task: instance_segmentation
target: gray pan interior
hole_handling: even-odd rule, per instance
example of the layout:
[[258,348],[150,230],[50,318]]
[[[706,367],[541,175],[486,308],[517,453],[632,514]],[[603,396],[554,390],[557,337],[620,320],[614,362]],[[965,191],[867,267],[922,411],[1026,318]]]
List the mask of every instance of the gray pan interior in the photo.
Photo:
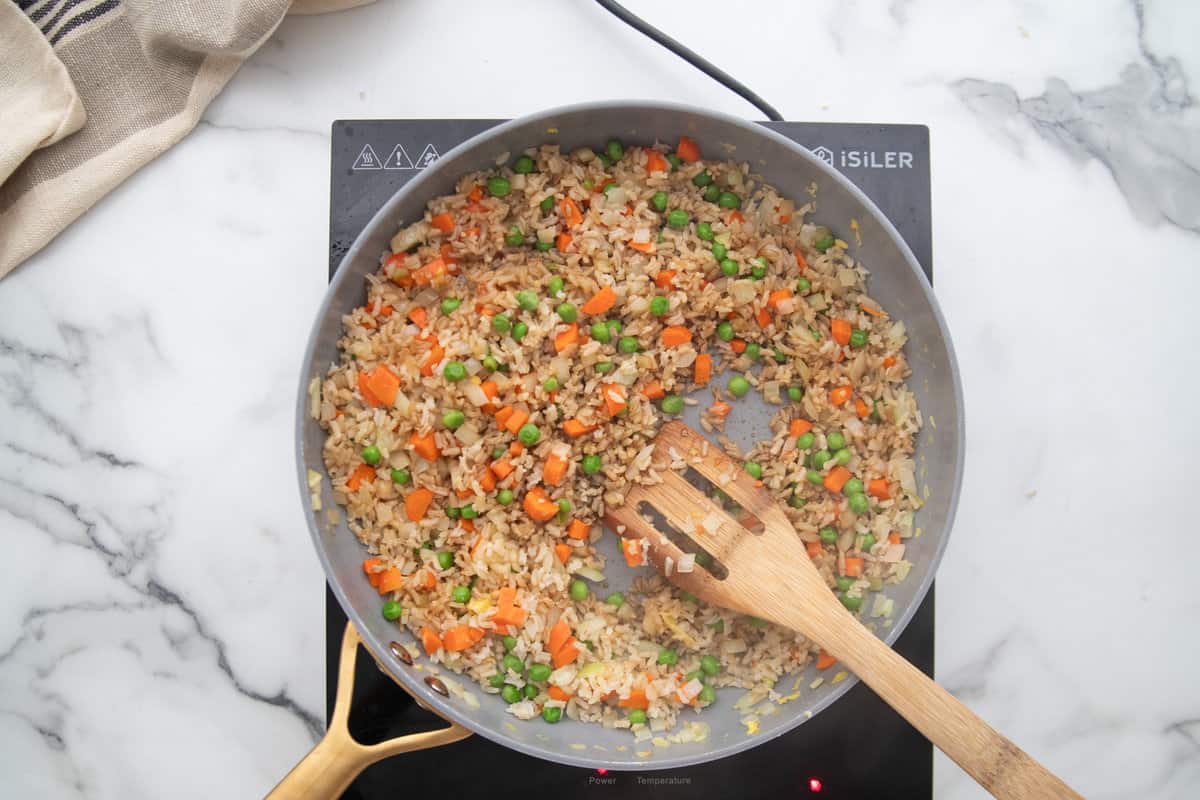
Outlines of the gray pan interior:
[[[364,302],[366,274],[375,270],[398,225],[418,219],[428,198],[453,192],[456,179],[464,173],[491,168],[498,156],[546,143],[559,143],[565,151],[584,145],[596,147],[614,135],[633,145],[676,141],[682,133],[694,138],[708,157],[732,157],[749,164],[784,195],[803,201],[812,182],[818,185],[816,213],[810,218],[846,235],[851,219],[858,221],[862,244],[851,249],[870,271],[869,292],[909,328],[907,355],[914,373],[909,381],[927,421],[917,443],[918,480],[928,500],[916,517],[920,535],[910,541],[906,556],[914,564],[906,583],[884,588],[896,605],[891,627],[876,626],[877,633],[890,644],[901,633],[930,586],[953,522],[963,467],[963,409],[958,371],[943,316],[912,253],[875,205],[850,182],[802,147],[760,125],[687,106],[624,101],[563,107],[501,124],[455,147],[390,199],[357,238],[342,261],[318,313],[306,349],[297,402],[296,432],[297,470],[308,526],[332,589],[376,660],[427,706],[502,745],[555,762],[615,769],[665,769],[721,758],[760,744],[797,726],[832,703],[849,689],[854,679],[807,688],[816,675],[811,666],[802,674],[800,698],[778,706],[778,714],[762,717],[758,732],[749,736],[733,704],[741,690],[722,690],[716,703],[699,716],[712,727],[706,741],[658,747],[635,743],[629,734],[566,720],[552,727],[537,719],[523,723],[505,712],[504,703],[466,682],[480,704],[473,710],[462,698],[444,698],[423,684],[433,665],[406,666],[388,652],[389,641],[411,641],[406,631],[380,617],[380,597],[361,575],[364,549],[341,521],[333,524],[324,511],[315,514],[308,503],[307,469],[326,475],[322,459],[323,432],[309,414],[307,388],[312,376],[323,376],[335,360],[342,315]],[[771,413],[754,393],[742,401],[761,404],[761,415],[740,407],[730,434],[744,446],[763,430]],[[608,563],[609,591],[626,587],[632,574],[618,554],[615,534],[603,538]],[[335,509],[327,477],[322,483],[322,506]],[[796,675],[788,675],[777,684],[783,694],[791,694]]]

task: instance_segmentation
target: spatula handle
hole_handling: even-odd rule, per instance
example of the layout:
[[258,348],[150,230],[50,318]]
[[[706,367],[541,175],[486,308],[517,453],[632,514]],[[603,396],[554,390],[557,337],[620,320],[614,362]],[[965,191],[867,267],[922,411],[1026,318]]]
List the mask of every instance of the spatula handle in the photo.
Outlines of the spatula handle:
[[1016,800],[1082,798],[1041,764],[995,730],[947,691],[907,661],[854,619],[839,605],[828,613],[809,615],[807,628],[813,628],[811,635],[831,654],[837,657],[886,702],[995,797]]

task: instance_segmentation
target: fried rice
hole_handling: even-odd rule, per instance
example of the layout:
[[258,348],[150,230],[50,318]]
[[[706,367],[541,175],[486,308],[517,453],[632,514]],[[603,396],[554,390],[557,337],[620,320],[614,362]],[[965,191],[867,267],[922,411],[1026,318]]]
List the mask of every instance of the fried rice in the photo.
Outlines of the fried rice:
[[[701,425],[755,473],[783,505],[818,569],[852,612],[887,619],[891,603],[880,589],[907,576],[904,549],[919,505],[911,453],[921,419],[906,379],[905,328],[866,294],[866,272],[829,228],[807,221],[816,204],[781,197],[741,163],[700,159],[696,144],[684,138],[675,152],[665,145],[562,152],[550,145],[498,160],[495,170],[462,176],[453,194],[431,200],[422,219],[402,227],[367,285],[367,302],[345,317],[339,359],[314,391],[314,411],[328,435],[323,452],[335,499],[345,507],[350,528],[370,552],[363,576],[381,589],[385,615],[412,632],[430,660],[471,677],[520,719],[565,717],[631,729],[639,739],[672,728],[681,714],[703,713],[722,687],[742,687],[767,697],[777,679],[817,657],[817,646],[792,631],[697,601],[645,567],[637,545],[623,550],[638,575],[624,596],[596,592],[610,567],[596,548],[606,505],[620,505],[630,483],[653,482],[668,465],[654,462],[652,441],[659,425],[686,404],[702,404]],[[720,434],[746,386],[778,409],[769,423],[772,435],[743,452]]]

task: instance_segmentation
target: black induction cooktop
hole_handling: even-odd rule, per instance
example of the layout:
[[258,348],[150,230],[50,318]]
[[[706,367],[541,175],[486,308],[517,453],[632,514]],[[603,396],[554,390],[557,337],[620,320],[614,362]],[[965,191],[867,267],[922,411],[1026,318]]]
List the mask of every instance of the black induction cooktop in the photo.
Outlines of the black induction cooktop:
[[[415,795],[453,799],[481,796],[497,799],[562,797],[633,798],[923,798],[932,796],[932,748],[924,738],[860,683],[832,706],[794,730],[760,746],[719,761],[681,769],[644,772],[597,771],[551,763],[501,747],[477,735],[454,744],[388,759],[365,770],[343,796],[355,800]],[[333,123],[331,156],[330,277],[355,237],[392,194],[455,145],[502,120],[344,120]],[[762,123],[808,148],[861,188],[893,222],[932,280],[929,150],[929,133],[925,126],[772,122]],[[443,721],[422,709],[368,658],[358,659],[350,732],[363,743],[445,726]],[[933,673],[934,631],[934,592],[932,588],[894,648],[928,675]],[[326,593],[327,715],[333,708],[339,649],[346,618],[328,587]]]

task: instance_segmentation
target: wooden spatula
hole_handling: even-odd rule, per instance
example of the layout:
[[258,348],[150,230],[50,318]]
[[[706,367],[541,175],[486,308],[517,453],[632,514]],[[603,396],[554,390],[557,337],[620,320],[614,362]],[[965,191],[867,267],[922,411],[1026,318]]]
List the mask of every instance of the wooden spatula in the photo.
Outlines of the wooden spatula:
[[[844,608],[813,565],[800,538],[785,513],[742,467],[682,422],[664,424],[656,440],[655,462],[683,460],[762,523],[761,533],[750,532],[675,470],[662,469],[663,482],[652,486],[637,485],[627,493],[624,505],[610,509],[605,521],[625,538],[647,539],[650,562],[673,583],[712,604],[749,614],[796,630],[840,660],[883,699],[994,796],[1001,798],[1077,798],[1077,793],[881,641]],[[679,531],[687,533],[727,571],[722,580],[699,566],[686,573],[665,567],[679,564],[684,552],[642,515],[642,503],[654,509]],[[719,515],[720,525],[712,529],[713,514]]]

